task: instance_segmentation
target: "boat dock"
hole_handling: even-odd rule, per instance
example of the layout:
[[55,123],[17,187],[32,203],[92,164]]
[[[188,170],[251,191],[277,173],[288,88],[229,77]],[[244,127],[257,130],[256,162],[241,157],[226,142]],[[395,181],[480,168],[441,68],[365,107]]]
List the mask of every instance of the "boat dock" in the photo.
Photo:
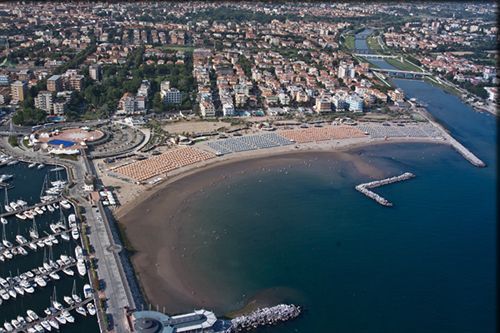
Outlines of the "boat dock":
[[[10,248],[5,248],[4,246],[0,253],[1,254],[6,250],[8,250],[14,255],[22,254],[17,250],[21,247],[31,249],[34,251],[37,251],[30,247],[30,244],[35,244],[38,250],[39,246],[36,244],[39,242],[43,242],[48,239],[52,237],[56,237],[64,233],[68,233],[69,234],[71,233],[71,229],[69,230],[65,230],[59,231],[55,233],[50,234],[46,232],[44,233],[48,236],[42,237],[37,238],[39,239],[34,239],[23,244],[15,245],[14,245]],[[43,243],[47,246],[51,246],[50,245]]]
[[361,184],[356,186],[355,189],[364,194],[368,197],[374,200],[380,204],[384,206],[393,206],[393,204],[389,201],[383,197],[370,190],[370,189],[389,184],[406,180],[410,179],[415,177],[415,175],[409,172],[406,172],[401,175],[370,182]]
[[26,211],[31,210],[37,207],[40,207],[45,206],[51,204],[58,203],[65,199],[59,198],[57,198],[57,199],[49,201],[43,202],[38,203],[33,205],[21,208],[11,212],[5,212],[0,214],[0,217],[6,217],[22,213]]
[[92,297],[86,299],[81,302],[72,305],[62,309],[62,310],[55,312],[43,318],[39,318],[39,319],[26,324],[21,327],[18,328],[13,330],[12,332],[16,333],[21,332],[27,332],[28,329],[40,324],[43,321],[54,320],[56,316],[60,316],[64,311],[71,311],[79,307],[83,306],[92,301],[94,301]]
[[240,332],[254,329],[260,326],[272,325],[293,319],[299,316],[301,312],[301,307],[294,305],[280,304],[269,308],[258,309],[248,315],[240,316],[231,320],[231,327],[226,331],[231,332]]

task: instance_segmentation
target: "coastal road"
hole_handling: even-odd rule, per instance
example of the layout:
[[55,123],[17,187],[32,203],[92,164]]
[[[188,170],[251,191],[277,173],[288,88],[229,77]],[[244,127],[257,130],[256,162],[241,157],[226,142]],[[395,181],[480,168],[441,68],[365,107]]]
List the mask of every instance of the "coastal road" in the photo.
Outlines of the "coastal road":
[[[69,197],[77,200],[79,205],[85,209],[85,214],[90,234],[88,235],[90,243],[95,251],[95,255],[98,260],[97,267],[98,278],[104,281],[107,308],[106,313],[112,316],[114,325],[113,332],[124,333],[129,332],[126,321],[124,308],[127,306],[132,308],[134,307],[133,300],[129,297],[130,293],[127,282],[123,275],[123,269],[120,265],[119,257],[112,251],[114,243],[111,235],[107,229],[106,222],[106,217],[103,211],[92,208],[83,191],[83,183],[84,177],[87,172],[93,173],[92,170],[88,170],[88,164],[81,158],[77,161],[73,161],[65,159],[53,158],[43,154],[39,154],[29,149],[22,149],[18,147],[11,147],[6,137],[0,138],[0,148],[6,153],[20,159],[37,161],[45,163],[55,163],[63,165],[70,169],[72,174],[71,178],[75,185],[69,189]],[[100,323],[101,329],[104,333],[107,328]]]

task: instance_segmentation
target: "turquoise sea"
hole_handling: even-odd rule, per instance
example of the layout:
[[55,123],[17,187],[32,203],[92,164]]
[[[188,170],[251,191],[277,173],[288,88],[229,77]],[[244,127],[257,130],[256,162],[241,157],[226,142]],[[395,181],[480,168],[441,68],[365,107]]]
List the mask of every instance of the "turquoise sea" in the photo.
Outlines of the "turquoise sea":
[[187,269],[202,276],[220,295],[223,302],[216,312],[223,313],[242,307],[254,298],[275,302],[284,301],[303,305],[305,312],[299,319],[276,327],[261,329],[256,332],[336,332],[340,333],[383,332],[476,332],[487,333],[495,331],[496,259],[496,117],[476,112],[455,97],[420,81],[394,80],[409,96],[426,103],[429,111],[459,140],[488,164],[486,168],[475,168],[449,146],[430,144],[387,144],[355,149],[348,152],[353,157],[359,157],[387,177],[409,171],[416,175],[415,179],[378,188],[377,192],[395,203],[393,208],[382,207],[354,190],[354,186],[374,178],[354,167],[350,159],[336,154],[310,154],[304,161],[286,157],[272,167],[232,174],[225,180],[191,200],[179,241],[186,246],[191,259],[185,262]]

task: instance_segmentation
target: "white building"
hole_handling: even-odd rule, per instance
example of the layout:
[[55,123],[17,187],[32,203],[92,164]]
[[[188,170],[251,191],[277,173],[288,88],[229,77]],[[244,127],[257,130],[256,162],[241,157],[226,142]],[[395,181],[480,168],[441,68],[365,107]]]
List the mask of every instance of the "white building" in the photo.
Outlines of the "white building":
[[348,105],[349,103],[349,110],[353,112],[362,112],[363,110],[363,99],[360,97],[356,95],[351,95],[347,100]]
[[36,108],[43,110],[50,114],[53,110],[53,99],[52,92],[48,91],[42,91],[38,93],[37,97],[34,98],[34,103]]
[[178,89],[174,88],[170,88],[170,89],[164,92],[164,96],[163,99],[164,103],[169,104],[181,104],[182,100],[181,92]]
[[226,116],[234,116],[235,112],[234,107],[232,103],[224,103],[223,105],[222,103],[222,107],[223,115]]

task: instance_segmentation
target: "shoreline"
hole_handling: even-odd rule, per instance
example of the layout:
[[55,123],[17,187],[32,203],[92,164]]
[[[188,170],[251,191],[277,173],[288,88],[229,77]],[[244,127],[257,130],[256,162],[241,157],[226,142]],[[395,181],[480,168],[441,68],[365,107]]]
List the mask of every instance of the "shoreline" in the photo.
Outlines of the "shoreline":
[[293,148],[297,144],[292,145],[251,151],[229,154],[185,167],[172,171],[169,176],[153,186],[147,187],[141,192],[139,198],[125,202],[113,212],[117,220],[123,217],[133,209],[148,199],[157,192],[178,181],[193,174],[209,169],[241,161],[247,161],[264,157],[271,158],[279,156],[295,154],[307,152],[313,153],[322,152],[343,152],[358,148],[379,145],[408,143],[444,144],[453,148],[450,142],[442,140],[427,138],[391,138],[386,140],[382,139],[364,138],[357,138],[353,139],[331,140],[328,141],[305,143],[299,144],[299,148]]
[[[197,166],[173,176],[143,192],[138,199],[123,206],[115,212],[116,219],[122,226],[126,237],[136,252],[130,258],[145,298],[154,305],[158,304],[172,314],[199,307],[222,308],[224,297],[198,275],[188,271],[184,262],[185,248],[176,248],[177,236],[185,226],[176,222],[178,216],[187,216],[186,211],[191,199],[204,190],[234,175],[245,172],[249,169],[261,168],[263,163],[267,166],[280,165],[284,161],[303,160],[303,156],[313,154],[336,154],[343,159],[352,161],[362,174],[374,174],[375,167],[361,162],[361,158],[345,153],[356,148],[385,144],[416,143],[449,144],[445,141],[427,140],[377,140],[369,139],[342,145],[331,143],[320,148],[304,147],[272,153],[267,149],[257,154],[231,154],[224,160],[217,160]],[[149,229],[147,237],[142,232]]]

